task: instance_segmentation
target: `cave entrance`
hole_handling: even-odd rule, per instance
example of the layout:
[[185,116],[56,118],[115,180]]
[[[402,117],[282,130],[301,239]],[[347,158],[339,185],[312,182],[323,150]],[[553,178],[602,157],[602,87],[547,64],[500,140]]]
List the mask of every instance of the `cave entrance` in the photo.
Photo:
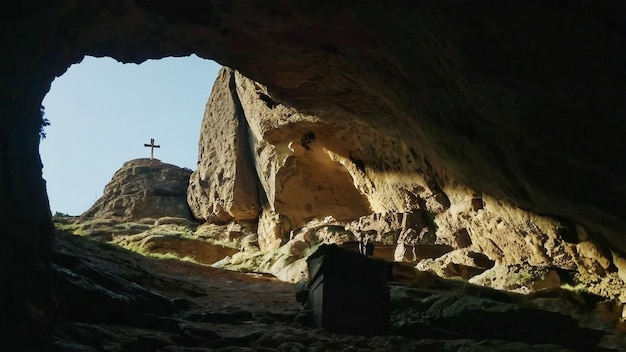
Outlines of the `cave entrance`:
[[139,65],[120,63],[110,58],[85,57],[82,62],[71,66],[63,75],[55,79],[42,104],[45,110],[45,117],[51,124],[45,128],[46,138],[41,142],[40,151],[52,214],[58,213],[79,215],[88,209],[102,194],[102,189],[124,162],[132,159],[149,157],[149,150],[143,146],[154,137],[161,148],[155,151],[155,158],[174,165],[195,169],[197,160],[198,138],[205,105],[220,65],[193,55],[188,57],[149,60]]

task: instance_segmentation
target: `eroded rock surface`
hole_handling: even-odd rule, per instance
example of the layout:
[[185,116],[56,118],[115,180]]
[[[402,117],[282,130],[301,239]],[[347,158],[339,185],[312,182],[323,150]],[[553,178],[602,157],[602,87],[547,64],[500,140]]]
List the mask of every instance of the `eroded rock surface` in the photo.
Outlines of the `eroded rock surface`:
[[191,215],[186,200],[186,194],[191,170],[182,168],[153,159],[137,159],[126,162],[114,175],[111,180],[106,186],[103,194],[90,209],[81,215],[81,219],[100,218],[116,219],[121,221],[148,220],[153,221],[162,217],[174,217],[190,219]]
[[231,220],[242,220],[255,219],[259,216],[261,209],[260,199],[262,195],[258,187],[258,180],[254,159],[252,155],[253,149],[245,116],[235,89],[235,78],[232,70],[225,68],[220,71],[208,101],[202,122],[199,145],[198,166],[191,176],[187,198],[194,217],[213,222],[227,222]]
[[[302,114],[291,108],[272,100],[265,87],[227,68],[223,68],[208,102],[201,134],[198,170],[193,173],[189,189],[189,202],[196,217],[210,222],[280,217],[280,221],[262,221],[260,228],[262,248],[275,248],[284,242],[284,233],[301,227],[312,219],[329,216],[345,221],[357,218],[370,212],[369,202],[353,184],[351,175],[342,164],[333,158],[332,152],[325,148],[318,135],[327,133],[327,126],[319,123],[319,118]],[[277,225],[281,230],[275,231]]]
[[[335,243],[354,247],[361,238],[376,242],[375,256],[383,259],[409,262],[424,270],[430,270],[446,277],[459,277],[467,280],[486,271],[485,278],[501,275],[501,279],[476,279],[482,284],[498,288],[529,292],[561,285],[561,280],[553,269],[549,275],[530,275],[551,268],[576,274],[575,283],[585,285],[596,294],[626,300],[626,296],[619,288],[619,267],[615,265],[610,251],[592,241],[584,226],[564,219],[538,215],[513,204],[473,190],[453,180],[436,177],[436,170],[414,149],[390,138],[385,130],[378,130],[356,116],[348,120],[300,113],[273,97],[267,87],[225,67],[208,102],[203,126],[216,125],[214,119],[222,109],[222,103],[215,98],[223,90],[228,104],[240,106],[235,131],[228,136],[248,135],[252,149],[220,158],[213,154],[200,154],[198,174],[205,174],[215,179],[215,170],[222,168],[241,168],[257,170],[242,187],[243,194],[249,185],[258,185],[262,196],[258,215],[257,238],[262,254],[241,253],[222,265],[230,268],[253,267],[293,282],[303,278],[303,257],[320,243]],[[238,191],[235,178],[228,177],[214,183],[225,187],[216,189],[209,183],[195,182],[189,189],[190,202],[212,193],[211,203],[231,204]],[[201,150],[217,150],[229,142],[221,139],[202,137],[200,143]],[[526,274],[501,269],[524,265]],[[220,221],[213,215],[202,218],[208,222]],[[248,192],[248,199],[256,200],[255,195]]]
[[[434,277],[415,280],[394,273],[396,283],[391,288],[391,329],[387,335],[369,337],[349,334],[332,334],[308,325],[305,312],[296,300],[294,286],[263,275],[232,272],[184,261],[143,257],[111,245],[58,231],[54,258],[55,287],[66,296],[77,298],[59,302],[63,322],[56,325],[46,351],[175,351],[225,351],[282,350],[299,351],[322,350],[353,351],[457,351],[461,350],[482,351],[565,351],[592,350],[599,345],[611,350],[622,347],[626,341],[610,329],[618,318],[609,305],[601,316],[585,308],[585,303],[551,297],[543,299],[544,308],[523,297],[477,287],[464,287],[457,281],[448,281]],[[573,317],[562,313],[557,303],[579,312]],[[592,324],[584,320],[597,316],[606,321]],[[520,321],[535,323],[519,325]]]

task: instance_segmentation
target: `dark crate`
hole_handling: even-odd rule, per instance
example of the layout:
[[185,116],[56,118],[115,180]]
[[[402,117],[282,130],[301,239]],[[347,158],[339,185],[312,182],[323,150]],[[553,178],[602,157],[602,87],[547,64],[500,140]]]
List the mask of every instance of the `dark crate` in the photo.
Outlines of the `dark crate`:
[[370,259],[356,252],[344,249],[334,245],[323,245],[307,259],[309,271],[309,278],[308,286],[309,292],[308,305],[313,310],[315,326],[330,332],[372,335],[385,333],[389,329],[390,323],[389,290],[387,284],[391,268],[390,263],[380,260]]

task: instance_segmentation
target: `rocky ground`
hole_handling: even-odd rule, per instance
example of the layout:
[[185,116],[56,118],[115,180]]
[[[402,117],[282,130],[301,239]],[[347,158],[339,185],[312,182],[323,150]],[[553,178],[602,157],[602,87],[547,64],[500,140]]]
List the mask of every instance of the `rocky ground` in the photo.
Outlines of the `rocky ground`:
[[[418,272],[409,266],[394,265],[393,282],[390,287],[392,328],[386,336],[365,336],[328,333],[310,326],[309,318],[295,298],[295,285],[279,281],[271,275],[228,271],[167,255],[146,256],[110,243],[114,235],[95,231],[87,235],[79,236],[57,230],[54,263],[54,285],[59,305],[59,322],[55,326],[49,351],[249,351],[253,350],[310,351],[419,351],[589,351],[598,349],[617,350],[626,347],[623,328],[618,324],[621,307],[609,302],[600,302],[598,297],[562,290],[526,296],[471,285],[461,281],[441,279],[431,274]],[[210,255],[225,256],[226,252],[205,250],[204,260],[211,260]],[[127,226],[129,233],[143,230]]]

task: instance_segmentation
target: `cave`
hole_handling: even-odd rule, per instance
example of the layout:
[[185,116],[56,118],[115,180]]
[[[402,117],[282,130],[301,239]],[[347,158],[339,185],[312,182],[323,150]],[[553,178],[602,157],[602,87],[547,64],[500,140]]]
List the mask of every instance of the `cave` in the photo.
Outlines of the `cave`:
[[[461,184],[483,195],[487,203],[507,202],[535,214],[563,219],[584,227],[588,236],[613,256],[612,270],[624,270],[626,214],[626,160],[621,141],[626,132],[626,100],[622,99],[626,88],[625,6],[619,2],[580,2],[518,3],[489,1],[373,3],[358,6],[308,1],[179,1],[175,7],[166,1],[124,0],[103,2],[4,1],[0,6],[2,55],[2,90],[0,124],[0,224],[2,236],[0,275],[2,341],[10,351],[16,341],[42,344],[55,317],[55,297],[51,289],[51,261],[54,233],[39,153],[40,130],[42,126],[41,103],[53,80],[85,56],[110,57],[121,62],[139,63],[149,59],[193,55],[217,61],[266,86],[272,101],[288,104],[304,114],[320,116],[349,132],[354,121],[366,122],[383,142],[394,143],[419,154],[420,171],[446,191],[445,185]],[[359,158],[367,168],[392,177],[405,173],[411,167],[381,154],[369,153],[364,146]],[[316,131],[316,140],[325,140],[325,147],[348,159],[351,151]]]

